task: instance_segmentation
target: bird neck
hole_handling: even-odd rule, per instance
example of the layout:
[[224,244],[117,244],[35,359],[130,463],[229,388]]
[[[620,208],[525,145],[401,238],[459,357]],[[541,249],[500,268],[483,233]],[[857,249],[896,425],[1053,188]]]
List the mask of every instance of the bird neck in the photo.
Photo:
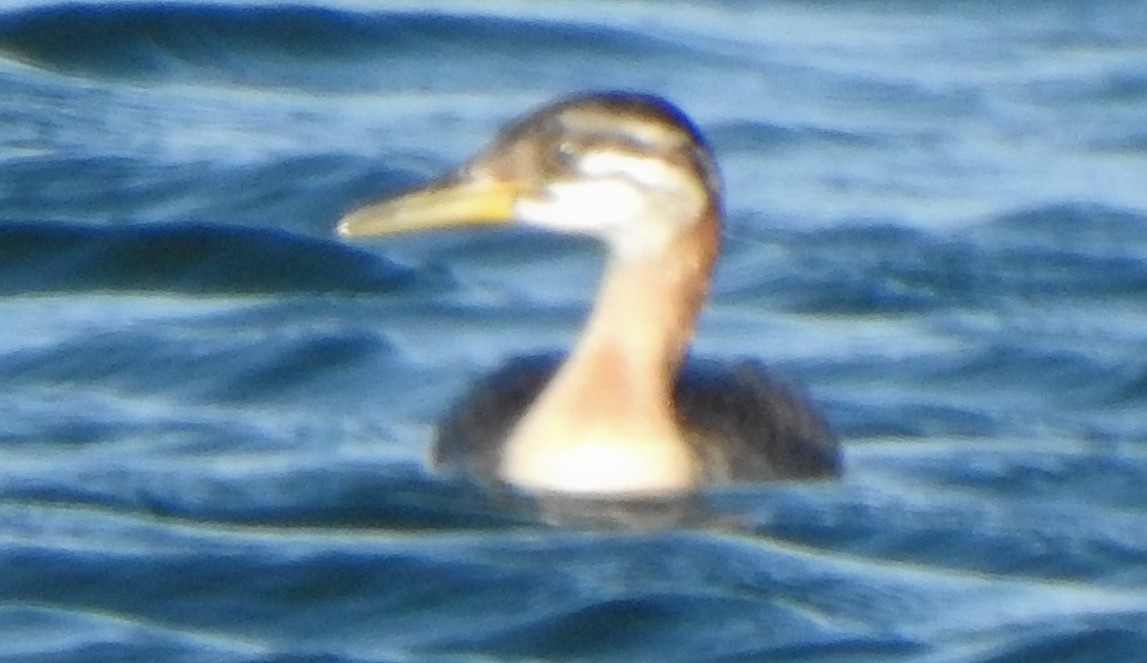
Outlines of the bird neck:
[[672,394],[675,378],[706,294],[718,246],[718,213],[713,209],[676,236],[663,251],[636,259],[610,256],[592,312],[574,349],[513,431],[504,450],[502,469],[506,481],[530,490],[619,495],[665,494],[689,490],[699,479],[699,461],[685,441],[675,419]]

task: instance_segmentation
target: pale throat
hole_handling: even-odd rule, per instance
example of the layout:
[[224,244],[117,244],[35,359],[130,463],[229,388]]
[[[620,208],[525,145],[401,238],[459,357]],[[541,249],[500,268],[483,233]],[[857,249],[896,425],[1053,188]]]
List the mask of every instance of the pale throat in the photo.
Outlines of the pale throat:
[[638,260],[611,257],[603,276],[595,306],[573,351],[512,432],[503,449],[501,476],[510,484],[530,491],[625,496],[666,495],[690,490],[701,480],[699,460],[686,442],[675,420],[672,399],[673,383],[706,291],[716,249],[716,220],[710,212],[657,253]]

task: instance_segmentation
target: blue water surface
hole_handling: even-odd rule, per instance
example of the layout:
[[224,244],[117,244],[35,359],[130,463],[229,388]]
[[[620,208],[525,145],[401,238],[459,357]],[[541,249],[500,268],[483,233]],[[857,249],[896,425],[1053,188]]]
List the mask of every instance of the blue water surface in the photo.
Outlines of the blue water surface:
[[[1067,662],[1147,661],[1147,4],[1130,0],[1029,3],[880,1],[790,2],[701,1],[420,3],[50,3],[22,0],[0,10],[0,660],[28,662],[798,661]],[[439,233],[350,246],[332,237],[335,220],[353,205],[426,179],[469,156],[504,122],[561,94],[604,87],[665,94],[692,115],[713,143],[724,172],[729,209],[724,254],[694,348],[699,355],[760,358],[810,391],[845,440],[847,475],[837,483],[738,486],[705,494],[706,521],[657,531],[598,531],[549,525],[424,468],[434,423],[468,385],[511,355],[568,346],[590,303],[601,255],[589,242],[520,231]]]

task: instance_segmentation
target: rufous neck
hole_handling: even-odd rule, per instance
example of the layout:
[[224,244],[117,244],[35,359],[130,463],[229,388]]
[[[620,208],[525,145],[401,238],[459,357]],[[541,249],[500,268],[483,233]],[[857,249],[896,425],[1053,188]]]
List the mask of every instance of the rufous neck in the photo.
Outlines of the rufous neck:
[[719,239],[716,219],[707,214],[677,237],[662,252],[640,257],[620,257],[611,255],[606,265],[594,306],[582,334],[567,363],[605,361],[615,364],[613,372],[624,371],[631,373],[639,384],[665,394],[671,391],[674,378],[695,327],[697,316],[707,294]]
[[610,256],[594,307],[574,349],[513,431],[504,451],[502,474],[507,481],[532,490],[610,494],[660,494],[692,490],[701,476],[700,460],[686,442],[674,418],[672,387],[707,289],[718,246],[718,217],[714,213],[696,221],[659,253],[638,258]]

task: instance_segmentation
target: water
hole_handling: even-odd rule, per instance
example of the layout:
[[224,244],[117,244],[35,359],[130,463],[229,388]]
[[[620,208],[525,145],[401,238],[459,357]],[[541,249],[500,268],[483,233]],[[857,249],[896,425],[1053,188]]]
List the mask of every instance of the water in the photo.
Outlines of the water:
[[[927,661],[932,662],[1141,661],[1147,639],[1147,132],[1147,6],[1137,2],[961,3],[879,2],[711,2],[463,3],[424,13],[414,3],[301,5],[116,3],[97,6],[12,2],[0,14],[0,660],[16,661]],[[724,255],[695,351],[715,357],[759,356],[808,389],[846,440],[847,477],[835,484],[742,486],[706,494],[707,524],[659,531],[589,531],[544,525],[475,490],[429,474],[422,464],[435,420],[469,383],[510,355],[566,346],[586,310],[601,254],[588,243],[524,232],[456,232],[349,246],[332,238],[333,222],[352,205],[427,178],[472,153],[499,125],[534,105],[572,91],[627,87],[662,93],[685,107],[712,140],[725,173],[730,211]]]

